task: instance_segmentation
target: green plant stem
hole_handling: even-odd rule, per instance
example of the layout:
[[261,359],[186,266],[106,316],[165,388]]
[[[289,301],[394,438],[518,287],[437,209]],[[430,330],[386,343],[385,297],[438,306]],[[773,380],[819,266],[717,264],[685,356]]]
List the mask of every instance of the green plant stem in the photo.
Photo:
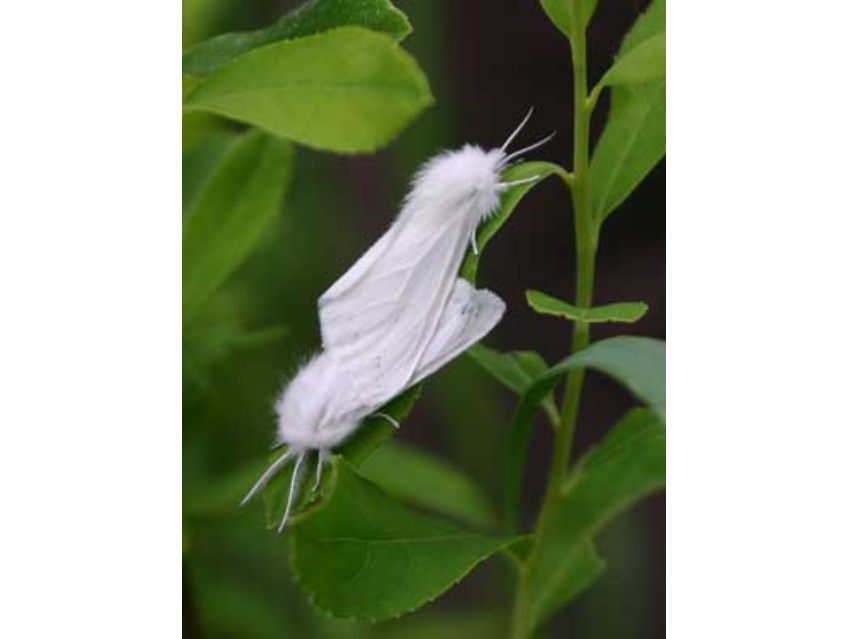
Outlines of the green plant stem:
[[[571,43],[574,83],[574,134],[573,167],[570,181],[566,180],[571,189],[575,227],[576,253],[576,279],[575,302],[578,307],[585,308],[591,307],[593,297],[594,269],[598,238],[598,225],[592,214],[589,183],[589,133],[591,114],[596,100],[589,100],[587,75],[586,36],[584,29],[577,29],[571,38]],[[579,409],[584,377],[583,370],[570,373],[566,386],[559,425],[557,429],[545,493],[533,533],[533,544],[525,564],[519,567],[519,577],[514,603],[511,635],[513,639],[527,639],[534,629],[529,595],[528,568],[540,550],[541,533],[558,502],[560,490],[567,477],[572,445]],[[575,321],[570,353],[578,352],[588,345],[590,337],[589,323]],[[577,0],[570,0],[569,11],[578,16]]]

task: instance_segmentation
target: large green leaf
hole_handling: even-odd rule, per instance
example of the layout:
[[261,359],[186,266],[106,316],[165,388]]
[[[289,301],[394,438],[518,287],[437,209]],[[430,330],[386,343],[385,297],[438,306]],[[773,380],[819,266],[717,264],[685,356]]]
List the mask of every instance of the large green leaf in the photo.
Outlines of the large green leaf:
[[[538,352],[524,351],[501,352],[488,348],[480,343],[471,347],[466,352],[478,365],[509,389],[519,395],[523,395],[531,385],[535,379],[547,371],[548,365]],[[552,395],[548,394],[540,404],[554,426],[559,423],[560,418]]]
[[[612,90],[610,112],[603,132],[596,146],[590,168],[590,182],[592,190],[592,208],[597,219],[602,220],[624,201],[633,190],[665,155],[665,78],[616,86]],[[639,18],[622,43],[619,59],[625,59],[639,47],[665,33],[665,0],[654,0],[645,14]]]
[[389,496],[374,484],[358,476],[345,462],[340,461],[335,465],[336,485],[330,499],[294,528],[291,548],[293,570],[296,580],[317,607],[335,616],[379,621],[393,618],[415,609],[434,599],[460,580],[479,563],[511,543],[513,538],[486,536],[469,532],[441,519],[414,511]]
[[504,182],[526,179],[538,176],[538,180],[509,188],[502,194],[500,208],[477,229],[478,256],[469,250],[460,270],[461,277],[475,284],[479,260],[486,245],[507,221],[523,197],[535,186],[548,177],[555,174],[565,176],[565,171],[560,166],[547,162],[527,162],[513,166],[505,171],[502,176]]
[[199,136],[199,140],[187,149],[185,144],[182,165],[182,209],[185,215],[195,203],[198,196],[225,154],[233,145],[236,135],[232,132],[219,129],[212,129]]
[[292,173],[294,152],[290,144],[255,131],[241,136],[225,155],[194,201],[185,221],[183,232],[183,315],[185,324],[221,282],[248,256],[270,221],[278,212]]
[[575,0],[540,0],[541,5],[553,24],[567,37],[571,38],[577,29],[585,29],[594,13],[598,0],[577,0],[576,5],[579,10],[576,16],[570,5]]
[[396,40],[401,40],[411,32],[411,26],[406,16],[387,0],[310,0],[293,11],[284,15],[268,27],[254,31],[222,34],[195,45],[183,53],[183,74],[197,76],[208,75],[237,57],[249,51],[275,42],[303,37],[345,26],[358,26],[386,34]]
[[563,364],[565,370],[588,367],[603,372],[617,380],[630,390],[641,400],[645,402],[665,421],[665,341],[643,337],[621,336],[597,342],[569,358]]
[[214,72],[194,88],[183,101],[188,107],[208,111],[263,128],[271,132],[317,149],[341,152],[368,152],[385,145],[433,101],[426,78],[415,61],[388,36],[357,27],[344,27],[320,34],[269,45],[250,51]]
[[528,290],[526,294],[528,304],[536,311],[543,314],[552,315],[575,321],[589,323],[612,322],[634,323],[643,317],[647,311],[647,305],[642,302],[623,302],[603,305],[591,308],[580,308],[569,303],[536,290]]
[[580,460],[562,489],[552,513],[542,528],[539,545],[528,564],[528,581],[531,625],[535,626],[566,601],[567,571],[576,571],[579,556],[588,552],[588,542],[604,525],[641,498],[665,486],[665,429],[655,414],[645,409],[634,409],[622,418],[598,446]]
[[617,58],[613,65],[606,73],[599,83],[603,86],[612,86],[620,84],[630,84],[652,80],[665,76],[666,71],[665,48],[665,30],[640,43],[625,54]]
[[358,470],[361,476],[373,482],[393,496],[437,513],[449,515],[458,520],[483,528],[494,527],[495,515],[488,498],[476,484],[464,474],[440,459],[424,451],[401,443],[389,442],[372,453]]
[[521,488],[532,419],[539,403],[556,385],[562,377],[572,369],[592,368],[608,374],[626,386],[641,400],[649,404],[661,419],[665,420],[665,343],[659,340],[639,337],[621,336],[598,342],[562,361],[537,378],[522,396],[511,422],[508,438],[506,466],[504,485],[504,510],[507,526],[513,531],[517,517],[517,507]]

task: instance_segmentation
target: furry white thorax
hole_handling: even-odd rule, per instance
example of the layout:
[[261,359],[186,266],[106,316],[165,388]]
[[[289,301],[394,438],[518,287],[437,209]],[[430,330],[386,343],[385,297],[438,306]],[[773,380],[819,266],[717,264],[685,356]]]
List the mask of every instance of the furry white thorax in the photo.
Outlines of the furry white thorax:
[[417,173],[400,216],[423,214],[432,215],[432,223],[457,215],[470,216],[473,223],[477,225],[496,211],[500,202],[500,195],[506,187],[500,183],[500,172],[506,156],[500,149],[486,150],[474,145],[465,145],[460,149],[442,153],[427,161]]

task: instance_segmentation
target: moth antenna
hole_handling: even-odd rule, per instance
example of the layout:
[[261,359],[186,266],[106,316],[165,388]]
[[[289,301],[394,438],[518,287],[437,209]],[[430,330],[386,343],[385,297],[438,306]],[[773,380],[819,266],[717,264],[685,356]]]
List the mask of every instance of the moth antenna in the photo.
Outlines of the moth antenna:
[[499,183],[498,186],[506,188],[513,186],[530,183],[540,179],[542,177],[538,175],[529,178],[521,179],[507,182]]
[[529,146],[514,152],[505,157],[499,166],[504,167],[513,159],[526,152],[536,149],[550,141],[555,136],[557,132],[555,131],[541,140]]
[[248,503],[270,480],[281,468],[287,460],[291,457],[292,449],[288,449],[285,453],[271,464],[241,501],[239,505],[241,507]]
[[501,152],[505,152],[508,147],[514,139],[521,131],[527,123],[531,117],[534,111],[534,106],[528,110],[526,115],[520,124],[511,134],[501,147]]
[[400,429],[400,424],[398,420],[387,414],[382,412],[378,412],[373,415],[379,417],[385,419],[393,425],[396,429]]
[[322,473],[322,469],[324,464],[326,460],[326,453],[325,449],[318,449],[317,458],[317,465],[315,481],[311,492],[315,493],[319,487],[321,482]]
[[505,170],[510,168],[525,161],[527,159],[524,157],[519,157],[510,163],[506,164],[502,163],[500,164],[500,168],[501,170]]
[[278,534],[282,533],[288,521],[295,494],[298,488],[298,482],[302,463],[306,455],[306,451],[303,451],[298,455],[291,479],[290,487],[284,515],[278,528]]

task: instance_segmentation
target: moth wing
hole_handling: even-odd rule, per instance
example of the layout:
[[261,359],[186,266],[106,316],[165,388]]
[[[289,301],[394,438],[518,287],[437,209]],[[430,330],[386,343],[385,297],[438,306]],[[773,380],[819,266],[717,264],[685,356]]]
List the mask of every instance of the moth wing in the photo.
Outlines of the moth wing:
[[506,306],[502,299],[490,291],[483,289],[476,289],[464,279],[458,279],[440,321],[437,331],[428,346],[411,382],[411,386],[432,374],[488,334],[503,316]]
[[385,252],[393,241],[394,236],[398,234],[398,229],[392,227],[384,234],[337,280],[323,294],[319,299],[319,305],[321,313],[324,307],[330,307],[338,300],[345,299],[368,275],[376,263],[380,261]]
[[399,220],[383,238],[319,299],[319,313],[324,348],[339,358],[358,389],[365,404],[381,405],[401,392],[409,383],[432,339],[454,287],[457,271],[464,254],[472,223],[464,216],[451,217],[437,224],[426,215],[410,215]]

